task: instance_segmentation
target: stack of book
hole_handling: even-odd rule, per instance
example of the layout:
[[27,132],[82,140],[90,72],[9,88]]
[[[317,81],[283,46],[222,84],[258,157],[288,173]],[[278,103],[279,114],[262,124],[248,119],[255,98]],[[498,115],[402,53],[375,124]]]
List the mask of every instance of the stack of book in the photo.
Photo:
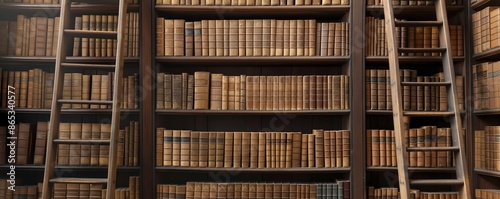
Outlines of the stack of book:
[[475,150],[475,168],[496,171],[500,172],[500,126],[486,126],[483,130],[479,130],[475,131],[475,138],[474,142]]
[[[395,136],[393,130],[367,130],[367,166],[372,166],[393,167],[397,166],[396,155]],[[415,128],[405,131],[405,145],[408,147],[448,147],[452,146],[451,132],[451,128],[438,128],[435,126],[424,126],[420,128]],[[453,167],[453,156],[451,152],[441,151],[419,151],[417,152],[408,152],[408,166],[413,167]]]
[[[17,108],[40,108],[50,109],[52,104],[54,77],[54,73],[45,72],[40,69],[32,69],[28,71],[3,71],[0,67],[0,76],[1,80],[0,84],[2,89],[2,96],[1,107],[7,107],[7,90],[9,85],[15,87],[17,91],[15,100]],[[63,91],[62,95],[63,99],[80,100],[112,100],[113,92],[114,72],[110,72],[105,75],[88,75],[80,73],[64,73]],[[123,83],[120,108],[125,109],[138,109],[139,102],[138,89],[139,84],[137,73],[132,76],[123,77]],[[62,108],[81,109],[106,109],[111,108],[111,105],[66,104]]]
[[472,15],[473,37],[474,53],[477,54],[496,48],[500,46],[500,41],[499,43],[500,35],[499,27],[500,21],[500,9],[497,7],[487,7],[477,12]]
[[156,135],[156,166],[166,166],[228,168],[295,168],[299,167],[310,168],[348,168],[350,165],[350,132],[346,130],[313,130],[313,134],[302,134],[299,132],[203,132],[184,130],[167,130],[158,127]]
[[496,62],[487,62],[479,64],[473,65],[472,71],[473,91],[474,110],[499,109],[500,107],[500,61]]
[[286,182],[280,183],[250,183],[246,182],[238,183],[223,183],[201,182],[187,182],[186,185],[179,185],[157,184],[157,198],[179,198],[183,199],[206,198],[343,198],[350,198],[350,181],[342,180],[337,180],[335,183],[290,183]]
[[[399,47],[408,48],[440,48],[439,29],[437,26],[432,27],[428,26],[429,27],[396,27],[397,32],[396,33],[398,45]],[[380,19],[373,17],[367,17],[366,20],[367,46],[366,50],[367,56],[388,56],[388,46],[386,38],[386,28],[384,19]],[[459,25],[449,25],[450,33],[450,37],[452,53],[453,56],[464,56],[463,43],[463,26]],[[412,53],[408,54],[402,54],[400,55],[421,56],[440,56],[440,53]]]
[[[418,86],[402,86],[402,92],[403,110],[410,111],[448,111],[448,103],[446,86],[428,86],[420,85]],[[366,86],[366,110],[392,110],[392,97],[391,92],[389,70],[382,70],[370,69],[366,71],[366,78],[365,82]],[[444,75],[442,72],[431,76],[417,76],[417,70],[411,70],[403,69],[400,74],[401,74],[401,82],[444,82]],[[456,76],[455,79],[458,98],[459,110],[464,110],[464,80],[463,76]]]
[[156,109],[163,109],[229,110],[317,110],[321,109],[334,110],[349,110],[349,76],[343,75],[315,75],[293,76],[248,76],[244,75],[234,76],[226,76],[217,73],[201,72],[195,72],[193,76],[186,73],[178,74],[171,74],[157,73],[156,101]]
[[[16,126],[15,134],[18,138],[18,144],[16,150],[17,155],[15,161],[15,165],[25,165],[29,164],[38,165],[43,165],[45,162],[45,157],[48,127],[48,122],[37,122],[36,129],[31,123],[21,123]],[[57,165],[104,166],[108,165],[109,146],[102,145],[59,144],[57,152]],[[118,130],[118,147],[117,162],[118,166],[139,166],[139,158],[139,129],[138,122],[130,122],[130,126],[126,126],[124,130]],[[110,138],[111,124],[71,123],[60,123],[59,139],[72,139],[105,140]],[[4,126],[0,128],[0,144],[6,145],[8,128]],[[7,152],[5,147],[0,147],[0,164],[5,164],[7,159]]]
[[[416,199],[420,198],[447,199],[458,199],[458,192],[424,192],[417,190],[413,189],[411,190],[410,191],[410,198],[412,198]],[[389,198],[399,198],[400,193],[399,192],[398,188],[391,188],[393,187],[385,188],[376,188],[372,186],[368,186],[368,199]]]
[[[54,190],[53,197],[56,198],[106,198],[106,192],[107,190],[105,186],[101,184],[78,184],[54,183]],[[120,199],[139,199],[140,194],[139,189],[139,176],[129,176],[129,187],[117,188],[115,190],[115,198]],[[41,189],[41,187],[38,188]]]
[[350,0],[200,0],[156,0],[156,5],[194,5],[217,6],[272,6],[297,5],[295,6],[304,5],[349,5]]
[[188,22],[182,19],[171,19],[157,18],[156,23],[156,55],[159,56],[349,56],[349,22],[318,22],[314,19],[306,20],[248,19],[242,20],[207,20]]

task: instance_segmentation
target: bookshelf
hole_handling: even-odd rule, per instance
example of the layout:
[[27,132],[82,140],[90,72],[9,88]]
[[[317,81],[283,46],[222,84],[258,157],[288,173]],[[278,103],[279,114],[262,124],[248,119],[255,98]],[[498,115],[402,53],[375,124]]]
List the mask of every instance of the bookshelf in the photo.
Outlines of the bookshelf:
[[[5,74],[8,71],[26,71],[34,69],[40,69],[46,73],[54,73],[54,66],[57,59],[53,56],[25,56],[3,55],[0,57],[2,70]],[[16,20],[17,15],[45,17],[53,18],[59,16],[60,8],[60,4],[37,4],[3,3],[0,3],[0,12],[4,13],[0,18],[0,20]],[[86,123],[106,123],[111,115],[111,109],[70,109],[62,109],[63,118],[63,122]],[[49,121],[50,115],[50,108],[20,108],[16,107],[16,123],[30,123],[33,135],[37,130],[37,122],[45,122]],[[107,167],[101,166],[81,166],[70,165],[66,166],[56,166],[55,172],[57,176],[92,177],[100,177],[107,176]],[[43,181],[44,165],[35,165],[30,163],[22,165],[16,165],[16,180],[19,180],[17,186],[36,185]],[[124,166],[118,168],[119,177],[117,179],[118,187],[123,187],[128,186],[129,177],[139,175],[140,171],[140,166]],[[117,14],[116,6],[108,5],[104,6],[72,5],[73,9],[75,9],[74,16],[78,16],[82,14],[84,9],[90,8],[94,10],[93,14]],[[115,61],[115,57],[71,57],[66,60],[69,62],[84,62],[92,64],[107,64]],[[134,57],[126,57],[124,67],[127,71],[124,75],[129,76],[139,72],[140,56]],[[122,110],[122,129],[131,121],[139,121],[140,109],[136,108]],[[91,70],[69,70],[69,72],[80,73],[90,75],[99,74]],[[140,12],[139,4],[129,6],[129,11],[134,12]],[[0,171],[5,172],[10,171],[9,165],[3,163],[0,167]],[[0,110],[0,115],[6,116],[8,109],[2,107]],[[0,121],[0,126],[7,126],[7,120]],[[33,147],[36,139],[33,136]]]
[[[478,148],[485,145],[484,139],[479,145],[478,139],[479,141],[484,134],[479,131],[486,130],[486,126],[496,126],[500,125],[498,118],[500,112],[498,108],[489,106],[483,107],[483,100],[475,100],[470,104],[473,109],[471,112],[471,124],[472,128],[471,135],[468,139],[470,146],[475,146],[468,149],[470,154],[474,154],[471,159],[471,167],[474,183],[474,189],[500,189],[500,185],[497,183],[500,178],[500,173],[496,168],[486,167],[482,160],[486,160],[485,156],[479,155],[484,153],[482,149]],[[471,68],[476,69],[476,64],[494,63],[500,61],[500,48],[492,46],[490,49],[482,51],[478,53],[471,52]],[[484,0],[482,1],[477,1],[472,3],[469,12],[472,16],[469,22],[470,24],[474,24],[474,13],[477,13],[486,8],[492,6],[499,6],[500,4],[496,1]],[[480,91],[474,78],[475,76],[474,70],[471,70],[472,81],[470,82],[471,92],[475,96],[477,92],[481,93],[485,91]],[[476,45],[476,42],[472,39],[471,44]],[[498,91],[495,87],[494,89],[488,92]],[[472,33],[474,33],[474,28],[471,28]],[[488,71],[489,74],[494,71]]]

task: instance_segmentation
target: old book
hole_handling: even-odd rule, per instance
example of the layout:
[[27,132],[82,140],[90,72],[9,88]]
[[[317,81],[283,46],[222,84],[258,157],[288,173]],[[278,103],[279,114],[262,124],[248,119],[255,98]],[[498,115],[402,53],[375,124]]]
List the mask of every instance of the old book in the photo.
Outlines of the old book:
[[189,159],[190,163],[189,166],[192,167],[198,167],[199,165],[199,158],[200,132],[191,132],[190,142],[190,146]]
[[222,110],[228,110],[228,101],[229,83],[229,76],[222,76],[222,103],[221,101]]
[[185,40],[184,34],[185,30],[185,21],[183,20],[177,19],[172,23],[174,23],[173,28],[173,44],[174,50],[173,55],[176,56],[184,56]]
[[[60,144],[58,145],[57,158],[57,164],[60,165],[69,165],[69,151],[70,147],[69,144]],[[70,123],[60,123],[58,139],[69,139],[70,137]]]
[[250,155],[251,137],[251,133],[247,132],[246,133],[242,133],[241,138],[242,136],[241,147],[241,167],[244,168],[249,168],[250,166]]
[[272,109],[270,110],[279,110],[280,99],[279,96],[279,77],[277,76],[271,76],[266,79],[271,79],[272,77]]
[[259,153],[259,133],[255,132],[252,132],[247,134],[250,134],[250,143],[249,145],[250,149],[249,153],[250,159],[250,168],[256,168],[258,167]]
[[237,168],[241,167],[242,153],[242,133],[240,132],[234,132],[233,138],[234,136],[233,145],[233,167]]
[[[164,42],[162,46],[164,47],[164,54],[160,56],[174,56],[174,31],[175,27],[174,24],[174,20],[172,20],[164,19]],[[180,24],[177,25],[180,26]],[[176,33],[179,34],[179,32]],[[179,43],[179,42],[180,41],[176,42]]]
[[[263,31],[265,27],[264,26],[264,20],[255,19],[257,20],[253,20],[253,56],[263,56]],[[247,25],[249,21],[247,19]]]
[[313,134],[308,134],[307,137],[307,148],[308,158],[307,156],[308,163],[308,167],[311,168],[315,167],[316,158],[315,157],[315,142],[314,144],[315,139],[315,135]]
[[246,110],[247,106],[246,107],[247,101],[247,79],[246,75],[240,75],[240,90],[241,88],[240,95],[240,110]]
[[236,76],[230,76],[228,77],[227,90],[227,110],[233,110],[237,109],[235,107],[236,102],[235,101],[235,82]]
[[[80,165],[80,161],[81,155],[80,157],[81,150],[81,146],[77,144],[70,144],[69,163],[69,165]],[[77,140],[81,140],[82,138],[82,124],[80,123],[71,123],[70,126],[70,138],[68,139]]]
[[325,163],[324,154],[324,131],[321,129],[316,129],[312,131],[315,136],[315,159],[316,157],[315,162],[316,167],[324,167]]
[[156,167],[163,166],[164,152],[163,154],[164,147],[163,136],[165,128],[157,128],[156,131],[156,149],[155,147],[156,155],[155,160],[156,164],[154,165],[158,166]]
[[163,105],[165,109],[172,109],[173,103],[172,103],[173,101],[172,96],[173,98],[172,84],[173,86],[172,78],[172,74],[164,74],[163,79],[163,88],[164,96],[163,94],[164,105]]
[[[110,82],[112,82],[110,79],[110,75],[101,75],[101,80],[100,95],[99,100],[101,101],[105,101],[109,100],[108,97],[111,88],[110,86]],[[106,105],[99,105],[99,108],[102,109],[106,109],[109,107]]]
[[203,38],[202,29],[202,22],[200,21],[195,21],[193,27],[193,35],[194,52],[194,56],[202,56],[202,36]]
[[266,133],[262,132],[259,132],[258,135],[258,151],[257,156],[258,154],[257,162],[258,160],[257,167],[260,168],[265,168],[266,166]]
[[[157,18],[156,19],[156,56],[165,56],[165,39],[166,41],[165,34],[166,29],[165,26],[165,19],[159,17]],[[82,41],[82,45],[83,45],[83,41],[85,41],[85,37]],[[85,51],[82,51],[82,55],[83,57],[83,52]]]
[[[102,166],[107,166],[109,162],[109,146],[104,145],[100,145],[102,146],[99,146],[99,165]],[[111,124],[101,124],[100,127],[100,139],[103,140],[109,140],[111,135]]]
[[191,131],[187,130],[181,130],[180,133],[180,166],[181,166],[185,167],[190,166],[190,149],[191,135]]
[[[224,20],[215,20],[215,56],[224,56]],[[210,27],[210,24],[209,25]]]
[[181,130],[173,130],[172,137],[172,166],[180,166],[181,150]]
[[[417,129],[409,129],[409,139],[408,143],[409,143],[408,147],[417,147],[418,136],[417,135]],[[417,161],[418,159],[417,152],[411,151],[413,152],[409,152],[409,166],[412,167],[416,167],[418,166]]]
[[241,91],[242,93],[241,86],[241,76],[235,76],[234,79],[234,110],[242,110],[241,105]]
[[293,144],[293,133],[283,133],[284,136],[285,134],[285,140],[284,138],[285,146],[285,163],[284,167],[287,168],[291,168],[292,166],[292,158],[293,148],[292,150]]
[[[195,78],[194,85],[194,109],[199,110],[204,110],[208,109],[209,103],[209,93],[210,77],[210,73],[208,72],[195,72],[194,75],[194,80]],[[216,74],[212,75],[213,76]]]
[[194,22],[185,22],[184,38],[185,40],[185,56],[194,56]]
[[342,137],[342,167],[346,168],[350,167],[350,131],[346,130],[342,130],[344,131],[341,131]]
[[381,148],[380,131],[384,131],[382,130],[370,130],[372,141],[371,140],[372,146],[371,150],[372,152],[372,166],[382,166],[381,163],[382,158],[381,157],[382,153],[380,150]]
[[211,76],[210,98],[210,110],[222,110],[222,83],[223,75],[221,74],[212,73]]
[[173,76],[172,74],[172,109],[177,109],[175,110],[182,109],[182,84],[183,80],[182,75],[178,74],[174,74]]
[[290,39],[291,27],[291,20],[284,20],[283,31],[283,56],[290,56],[290,49],[291,49],[290,45],[291,37]]
[[208,167],[210,167],[212,168],[216,167],[216,163],[217,143],[217,132],[208,132]]
[[223,132],[217,132],[216,135],[216,151],[215,156],[216,154],[215,161],[215,167],[220,168],[224,167],[224,157],[225,137],[225,133]]
[[199,167],[208,167],[209,146],[209,133],[207,132],[200,132],[199,145]]

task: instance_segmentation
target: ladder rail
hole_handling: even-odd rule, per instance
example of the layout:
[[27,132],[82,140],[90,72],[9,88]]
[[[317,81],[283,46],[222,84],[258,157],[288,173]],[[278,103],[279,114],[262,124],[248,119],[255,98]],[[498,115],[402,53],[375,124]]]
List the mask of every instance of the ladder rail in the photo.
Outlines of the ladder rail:
[[123,82],[122,76],[123,76],[124,43],[125,16],[127,11],[127,0],[119,0],[119,10],[118,19],[120,23],[118,25],[117,46],[116,61],[116,65],[114,77],[115,84],[113,86],[113,99],[112,112],[111,131],[110,140],[108,169],[107,190],[106,196],[110,199],[114,199],[116,182],[117,162],[117,139],[118,133],[120,126],[120,102],[121,90]]
[[405,129],[401,93],[401,81],[399,73],[399,65],[398,58],[399,60],[398,48],[395,35],[396,31],[394,18],[394,14],[392,0],[384,0],[384,9],[386,30],[389,55],[390,76],[391,94],[393,106],[393,114],[396,148],[396,154],[399,186],[401,195],[401,199],[410,199],[410,191],[407,166],[406,150],[404,139],[404,135]]
[[59,129],[60,115],[62,104],[56,100],[62,98],[63,82],[64,74],[61,70],[61,65],[65,60],[65,56],[67,45],[68,39],[63,36],[64,30],[69,24],[70,12],[69,12],[71,4],[68,0],[62,0],[61,3],[60,26],[58,34],[59,34],[57,45],[57,50],[55,67],[54,82],[54,89],[53,93],[50,120],[49,128],[47,136],[46,155],[45,168],[44,173],[42,197],[44,199],[48,199],[52,197],[52,185],[49,180],[54,177],[54,172],[56,161],[56,147],[53,143],[54,138],[59,135]]
[[451,86],[447,87],[448,109],[454,113],[453,117],[450,121],[451,125],[452,139],[453,146],[458,146],[459,150],[455,153],[456,171],[457,178],[463,180],[463,188],[459,189],[460,198],[472,198],[471,189],[469,179],[468,166],[466,162],[465,146],[462,134],[462,125],[461,116],[458,103],[458,98],[455,80],[455,75],[453,57],[451,50],[451,43],[448,19],[447,15],[446,2],[442,0],[439,0],[436,4],[436,16],[437,20],[442,21],[444,25],[439,29],[440,45],[448,49],[443,55],[443,69],[444,77],[446,82],[452,82]]

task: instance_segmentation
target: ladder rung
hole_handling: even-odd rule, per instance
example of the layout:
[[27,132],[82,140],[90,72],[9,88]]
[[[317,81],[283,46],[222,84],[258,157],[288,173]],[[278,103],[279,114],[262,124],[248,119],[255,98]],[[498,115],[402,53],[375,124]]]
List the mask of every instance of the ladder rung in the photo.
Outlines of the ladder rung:
[[442,53],[446,52],[446,48],[399,48],[399,53]]
[[408,146],[407,151],[457,151],[460,149],[457,147],[409,147]]
[[54,143],[61,144],[86,144],[101,145],[110,144],[110,140],[83,140],[65,139],[54,139]]
[[117,4],[120,2],[117,0],[71,0],[71,2],[75,2],[89,4]]
[[401,85],[406,86],[447,86],[452,84],[448,82],[447,82],[401,82]]
[[442,24],[442,22],[440,21],[395,21],[396,28],[397,27],[414,27],[431,26],[441,26]]
[[463,185],[463,180],[455,179],[420,179],[416,180],[410,180],[410,184],[415,185],[444,185],[442,186],[451,185]]
[[107,105],[112,105],[113,103],[113,101],[106,101],[88,100],[69,100],[59,99],[58,101],[59,103],[68,104],[90,104]]
[[74,68],[84,68],[103,69],[107,69],[114,70],[116,67],[116,65],[102,64],[92,64],[74,63],[61,63],[62,68],[63,67]]
[[107,179],[105,178],[53,178],[55,179],[50,179],[50,182],[55,183],[63,183],[80,184],[107,184]]
[[402,114],[405,116],[409,116],[424,117],[438,117],[453,116],[454,114],[453,112],[443,111],[406,111]]
[[77,30],[68,29],[64,30],[64,32],[72,36],[77,37],[84,37],[97,38],[116,39],[117,37],[117,32],[115,31],[99,31],[81,30]]

